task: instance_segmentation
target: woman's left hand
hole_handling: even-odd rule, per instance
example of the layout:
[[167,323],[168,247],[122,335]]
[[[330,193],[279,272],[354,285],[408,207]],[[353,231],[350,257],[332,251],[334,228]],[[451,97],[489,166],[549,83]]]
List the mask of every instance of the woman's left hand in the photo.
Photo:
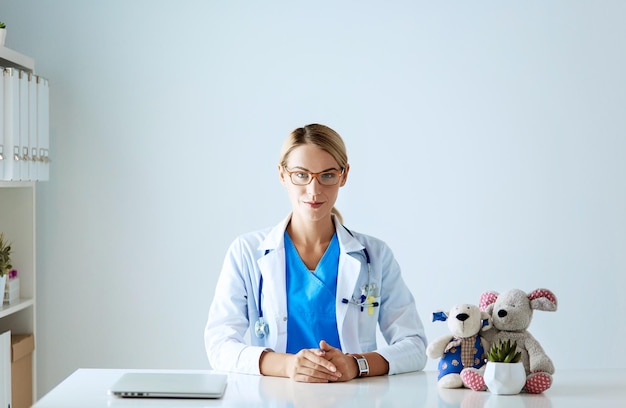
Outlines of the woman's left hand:
[[336,368],[342,375],[337,381],[342,382],[348,381],[357,377],[358,373],[358,368],[355,360],[353,356],[345,354],[339,349],[331,346],[325,340],[321,340],[319,345],[320,349],[324,351],[324,358],[333,363]]

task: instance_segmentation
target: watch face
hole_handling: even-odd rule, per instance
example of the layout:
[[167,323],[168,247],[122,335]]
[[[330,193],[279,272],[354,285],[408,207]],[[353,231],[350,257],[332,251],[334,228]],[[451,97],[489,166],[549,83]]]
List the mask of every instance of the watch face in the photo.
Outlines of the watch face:
[[368,375],[369,373],[369,366],[366,358],[361,356],[353,356],[355,360],[357,363],[359,371],[358,376],[360,377],[363,375]]
[[366,360],[364,359],[358,359],[359,367],[360,371],[367,371],[368,369],[368,365]]

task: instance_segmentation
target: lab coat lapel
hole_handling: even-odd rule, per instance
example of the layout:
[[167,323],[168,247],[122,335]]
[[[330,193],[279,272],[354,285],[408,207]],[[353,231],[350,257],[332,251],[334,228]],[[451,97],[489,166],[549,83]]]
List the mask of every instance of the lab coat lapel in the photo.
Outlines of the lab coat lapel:
[[259,247],[259,250],[269,251],[257,261],[263,280],[262,302],[264,317],[270,328],[267,340],[267,346],[277,351],[286,350],[286,318],[287,314],[286,293],[286,286],[284,240],[284,233],[286,226],[290,219],[289,215],[285,220],[273,228]]
[[359,276],[363,267],[367,268],[365,260],[358,254],[362,252],[363,245],[335,220],[336,229],[341,249],[339,261],[337,288],[336,313],[337,325],[343,350],[360,350],[359,339],[349,334],[358,332],[354,327],[358,322],[354,319],[346,319],[346,315],[350,309],[350,305],[342,302],[343,298],[350,300],[355,290]]

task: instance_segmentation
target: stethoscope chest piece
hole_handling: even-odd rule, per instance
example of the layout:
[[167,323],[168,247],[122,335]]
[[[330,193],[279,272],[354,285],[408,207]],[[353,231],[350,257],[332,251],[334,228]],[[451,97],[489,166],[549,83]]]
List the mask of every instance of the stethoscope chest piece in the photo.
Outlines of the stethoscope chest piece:
[[269,332],[269,328],[263,317],[260,317],[255,324],[255,335],[259,338],[264,338]]

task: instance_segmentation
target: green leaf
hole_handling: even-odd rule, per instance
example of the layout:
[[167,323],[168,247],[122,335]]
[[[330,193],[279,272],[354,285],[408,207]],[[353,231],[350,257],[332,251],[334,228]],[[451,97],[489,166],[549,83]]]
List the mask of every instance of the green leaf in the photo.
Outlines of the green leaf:
[[505,340],[507,341],[501,340],[495,344],[493,344],[487,354],[488,360],[493,362],[514,363],[519,362],[521,358],[521,352],[517,352],[517,343],[515,342],[511,343],[510,339]]

